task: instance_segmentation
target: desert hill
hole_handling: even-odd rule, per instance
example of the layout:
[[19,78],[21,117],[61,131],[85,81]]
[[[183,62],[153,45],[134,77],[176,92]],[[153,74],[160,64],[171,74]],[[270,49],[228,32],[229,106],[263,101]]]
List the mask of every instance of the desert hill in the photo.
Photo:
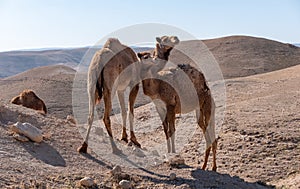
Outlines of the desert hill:
[[12,98],[17,95],[25,89],[30,89],[34,90],[39,97],[44,100],[47,107],[49,113],[58,117],[64,118],[68,115],[72,114],[72,88],[74,76],[76,71],[69,67],[61,65],[56,65],[52,66],[47,66],[35,68],[19,74],[9,77],[0,80],[0,88],[6,92],[0,94],[0,99],[3,99],[7,102]]
[[[286,44],[266,39],[246,36],[231,36],[227,37],[205,40],[202,41],[210,51],[218,63],[225,79],[229,78],[249,76],[252,75],[269,72],[300,64],[300,48],[291,44]],[[179,49],[184,49],[192,55],[196,53],[203,54],[205,55],[206,51],[198,40],[193,40],[191,41],[182,41],[178,46]],[[182,53],[183,52],[174,50],[171,53],[170,61],[178,64],[185,63],[193,64],[193,61]]]
[[[0,94],[0,98],[6,102],[7,102],[15,96],[19,95],[19,93],[25,89],[31,89],[36,92],[39,97],[44,100],[48,110],[48,113],[57,117],[61,118],[65,118],[69,115],[73,115],[72,104],[72,92],[74,79],[76,72],[75,70],[67,66],[61,65],[51,65],[49,66],[45,66],[39,67],[20,73],[16,75],[5,78],[0,79],[0,89],[6,91]],[[144,104],[150,102],[149,99],[142,94],[142,89],[140,89],[135,105],[139,106]],[[114,102],[114,107],[118,107],[114,112],[118,112],[119,103],[116,99]]]
[[[231,36],[229,37],[225,37],[199,41],[200,40],[184,41],[180,42],[180,47],[185,49],[190,52],[198,54],[202,52],[195,52],[196,47],[203,42],[208,48],[219,64],[225,78],[241,77],[278,70],[299,64],[300,52],[300,48],[291,44],[286,44],[279,42],[266,39],[247,36]],[[80,62],[85,53],[87,52],[88,48],[77,48],[73,49],[46,50],[42,51],[22,51],[0,52],[0,78],[11,76],[24,71],[40,66],[60,64],[75,68]],[[179,51],[174,50],[171,54],[170,60],[176,63],[191,63],[191,60]],[[132,47],[137,52],[149,50],[152,48],[142,47]]]
[[[135,169],[122,167],[123,172],[130,174],[126,178],[130,180],[135,188],[253,188],[272,188],[264,183],[275,185],[280,188],[299,188],[299,163],[300,153],[298,145],[300,140],[299,119],[300,98],[299,77],[300,65],[264,74],[226,80],[227,94],[227,103],[225,120],[223,126],[219,128],[218,167],[218,173],[207,171],[202,171],[197,168],[202,161],[203,152],[199,140],[203,138],[198,128],[189,142],[180,153],[188,166],[181,168],[171,168],[165,163],[145,169]],[[114,165],[109,161],[90,150],[88,155],[81,155],[76,152],[76,148],[80,145],[82,139],[76,126],[65,119],[60,119],[55,116],[49,115],[45,117],[32,110],[7,103],[7,101],[1,101],[0,112],[0,139],[1,147],[0,154],[1,170],[0,187],[29,185],[34,186],[46,185],[59,188],[70,187],[76,187],[79,180],[85,176],[93,177],[99,188],[117,187],[118,179],[111,177],[109,172]],[[136,115],[135,128],[138,132],[144,127],[157,125],[157,129],[149,133],[137,132],[137,136],[146,151],[152,143],[156,142],[165,144],[163,130],[159,127],[160,123],[152,104],[148,104],[135,109]],[[18,120],[29,122],[42,129],[44,133],[50,133],[51,137],[40,144],[18,142],[10,136],[8,126]],[[192,115],[183,116],[176,121],[179,128],[191,125],[197,128]],[[112,117],[112,123],[115,138],[120,137],[120,120],[117,115]],[[101,145],[99,137],[95,136],[95,128],[100,126],[96,122],[92,130],[91,140]],[[173,171],[178,177],[174,180],[169,180],[169,175]],[[135,149],[122,143],[129,151]],[[1,85],[1,91],[6,91]],[[214,86],[211,90],[218,90]]]
[[[55,50],[29,51],[18,51],[0,52],[0,78],[8,77],[25,71],[36,67],[54,65],[63,65],[68,66],[74,68],[78,65],[85,54],[89,50],[88,46],[84,48],[60,49]],[[132,47],[136,52],[149,50],[149,48],[145,47]],[[95,47],[95,51],[97,50]]]

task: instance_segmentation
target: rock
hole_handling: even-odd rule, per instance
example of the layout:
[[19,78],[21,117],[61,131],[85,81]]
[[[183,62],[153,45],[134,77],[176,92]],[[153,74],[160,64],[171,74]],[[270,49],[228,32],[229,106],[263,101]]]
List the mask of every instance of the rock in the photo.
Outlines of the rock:
[[24,136],[17,133],[13,134],[13,137],[17,140],[23,142],[27,142],[30,140],[28,138]]
[[30,139],[35,142],[42,142],[43,138],[42,131],[39,129],[35,127],[29,123],[24,123],[18,122],[11,126],[11,130],[19,134],[20,134],[24,135]]
[[183,184],[181,185],[174,188],[176,189],[190,189],[191,187],[187,184]]
[[116,167],[115,165],[111,171],[112,176],[113,175],[117,175],[121,173],[122,171],[120,166],[118,165],[116,165]]
[[145,157],[145,154],[143,152],[140,148],[134,147],[133,152],[133,154],[139,157]]
[[172,180],[175,180],[176,178],[176,174],[175,173],[171,173],[169,177],[171,181]]
[[157,150],[153,150],[152,153],[152,155],[157,156],[159,156],[159,154]]
[[89,177],[85,177],[79,181],[80,185],[84,187],[91,187],[95,184],[93,179]]
[[172,156],[174,157],[169,157],[168,160],[167,160],[170,166],[175,167],[182,165],[185,165],[185,163],[184,159],[177,154],[178,155]]
[[72,115],[68,115],[66,119],[67,121],[76,125],[76,120],[75,119]]
[[131,185],[130,181],[126,180],[122,180],[119,182],[119,186],[123,189],[128,189],[132,186]]

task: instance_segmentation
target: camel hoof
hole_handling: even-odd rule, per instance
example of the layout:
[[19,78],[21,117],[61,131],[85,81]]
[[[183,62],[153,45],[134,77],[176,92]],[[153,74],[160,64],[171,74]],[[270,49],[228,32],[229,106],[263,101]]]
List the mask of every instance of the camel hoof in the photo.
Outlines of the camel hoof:
[[84,142],[81,147],[80,147],[76,150],[80,153],[87,153],[87,148],[88,146],[86,142]]
[[135,145],[140,148],[141,148],[141,144],[139,143],[135,140],[131,140],[133,139],[129,140]]
[[128,143],[128,140],[126,136],[126,138],[122,137],[121,140],[127,143]]

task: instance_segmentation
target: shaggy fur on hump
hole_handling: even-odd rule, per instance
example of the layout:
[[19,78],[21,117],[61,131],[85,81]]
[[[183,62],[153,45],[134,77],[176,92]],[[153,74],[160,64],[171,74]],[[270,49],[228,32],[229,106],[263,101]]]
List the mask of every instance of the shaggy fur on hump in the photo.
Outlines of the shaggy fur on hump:
[[45,114],[47,114],[47,109],[45,103],[31,90],[25,89],[27,90],[22,91],[19,95],[13,98],[10,102],[14,104],[21,105],[25,107],[40,111],[41,112]]

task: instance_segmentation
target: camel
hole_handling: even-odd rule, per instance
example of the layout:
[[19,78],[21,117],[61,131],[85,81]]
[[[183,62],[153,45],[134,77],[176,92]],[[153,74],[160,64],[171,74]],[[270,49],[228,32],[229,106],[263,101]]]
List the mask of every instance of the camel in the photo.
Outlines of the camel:
[[21,105],[25,107],[30,108],[36,110],[37,110],[43,114],[47,114],[47,109],[45,103],[31,90],[27,89],[25,90],[24,90],[17,96],[13,98],[12,98],[10,102],[14,104]]
[[[203,132],[206,142],[206,148],[204,162],[202,169],[205,170],[210,152],[211,148],[213,153],[213,163],[212,170],[216,171],[217,168],[216,163],[216,158],[217,140],[215,136],[215,104],[210,91],[203,74],[195,68],[187,64],[178,65],[177,68],[170,69],[166,71],[161,71],[167,63],[170,52],[176,44],[176,43],[165,42],[169,39],[165,36],[161,38],[157,38],[157,43],[155,51],[157,53],[144,52],[138,53],[141,63],[141,77],[144,94],[150,97],[154,103],[163,125],[164,130],[167,142],[168,153],[175,153],[175,114],[187,113],[195,110],[197,122]],[[189,88],[194,88],[196,98],[194,100],[188,96],[190,92]],[[187,85],[191,82],[191,86]]]
[[113,140],[112,129],[111,131],[110,115],[112,108],[111,98],[117,93],[120,104],[123,126],[123,130],[121,140],[128,142],[126,130],[126,114],[124,92],[128,86],[130,87],[129,102],[129,113],[128,111],[130,128],[130,141],[137,146],[141,147],[136,138],[133,129],[134,111],[133,113],[134,104],[139,88],[137,83],[138,79],[137,65],[139,62],[135,52],[130,48],[120,43],[119,39],[113,38],[109,38],[101,49],[95,53],[89,66],[87,87],[88,89],[89,105],[88,126],[86,136],[82,146],[78,148],[78,152],[87,153],[88,139],[94,116],[94,112],[95,104],[100,102],[100,101],[103,96],[105,107],[104,116],[103,120],[111,142],[113,153],[120,153],[120,151],[115,144]]

